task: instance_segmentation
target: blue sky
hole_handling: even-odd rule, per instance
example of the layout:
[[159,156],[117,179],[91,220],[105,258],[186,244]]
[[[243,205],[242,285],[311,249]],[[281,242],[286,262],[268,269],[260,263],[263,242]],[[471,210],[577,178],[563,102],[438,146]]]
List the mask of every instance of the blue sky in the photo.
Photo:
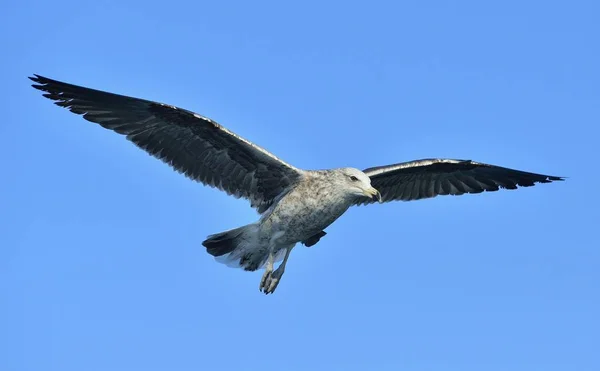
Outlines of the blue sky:
[[[513,370],[599,370],[600,254],[598,243],[598,123],[600,119],[599,3],[591,1],[418,2],[198,2],[108,1],[84,2],[67,0],[59,2],[26,1],[7,3],[0,18],[2,92],[0,212],[0,370],[145,370]],[[206,115],[295,165],[307,169],[353,166],[360,168],[430,157],[471,159],[519,169],[569,177],[567,182],[510,191],[354,208],[328,229],[328,234],[316,247],[296,247],[277,293],[267,297],[257,290],[261,272],[249,273],[217,265],[200,244],[207,235],[252,222],[257,216],[247,203],[188,180],[118,136],[49,103],[25,79],[33,73],[109,91],[171,103]]]

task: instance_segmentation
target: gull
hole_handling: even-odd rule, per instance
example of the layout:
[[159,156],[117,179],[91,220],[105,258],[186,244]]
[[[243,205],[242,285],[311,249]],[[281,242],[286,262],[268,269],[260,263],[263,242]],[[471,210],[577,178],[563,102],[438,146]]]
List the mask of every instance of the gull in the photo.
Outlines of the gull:
[[396,201],[410,201],[435,197],[439,195],[459,195],[532,186],[537,183],[560,181],[565,178],[516,170],[469,160],[443,159],[425,159],[369,168],[362,171],[351,167],[322,170],[304,170],[287,163],[261,147],[239,136],[211,119],[182,108],[158,102],[105,92],[34,75],[30,79],[34,82],[33,87],[44,92],[43,96],[87,120],[122,135],[137,146],[191,179],[225,192],[234,197],[247,199],[260,216],[256,222],[209,236],[201,243],[218,262],[249,271],[265,268],[259,287],[265,294],[273,293],[281,280],[291,251],[298,242],[310,248],[327,234],[324,230],[348,210],[351,206]]

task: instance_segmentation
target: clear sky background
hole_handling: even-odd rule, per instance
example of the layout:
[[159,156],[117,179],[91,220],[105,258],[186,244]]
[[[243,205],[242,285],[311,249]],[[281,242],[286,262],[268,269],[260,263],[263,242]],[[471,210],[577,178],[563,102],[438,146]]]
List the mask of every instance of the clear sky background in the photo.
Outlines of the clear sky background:
[[[0,369],[10,371],[350,370],[579,371],[600,370],[600,276],[598,143],[600,112],[600,4],[594,1],[332,2],[152,1],[65,1],[16,1],[4,4],[0,19],[2,120],[0,124]],[[308,169],[352,166],[360,168],[430,157],[469,159],[570,178],[565,182],[524,189],[354,208],[327,230],[328,235],[312,248],[298,246],[293,252],[281,284],[275,294],[267,297],[257,290],[262,272],[249,273],[216,264],[200,244],[207,235],[252,222],[258,217],[246,202],[190,181],[115,134],[51,104],[25,78],[34,73],[82,85],[179,105],[210,117],[294,165]]]

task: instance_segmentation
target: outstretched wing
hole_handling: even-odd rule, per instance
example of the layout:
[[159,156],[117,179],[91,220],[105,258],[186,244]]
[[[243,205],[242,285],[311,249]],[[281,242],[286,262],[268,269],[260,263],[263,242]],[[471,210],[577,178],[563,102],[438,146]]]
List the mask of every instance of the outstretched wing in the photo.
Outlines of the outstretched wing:
[[187,110],[157,102],[119,95],[65,83],[36,75],[29,78],[36,83],[32,87],[45,92],[44,96],[54,101],[58,105],[82,116],[87,120],[123,135],[139,147],[192,179],[222,190],[231,195],[248,199],[260,213],[264,212],[279,195],[283,193],[302,177],[302,171],[284,162],[264,149],[244,139],[210,119]]
[[[496,191],[501,188],[510,189],[515,189],[519,186],[525,187],[532,186],[536,183],[547,183],[565,179],[560,177],[537,174],[466,160],[440,159],[424,159],[415,161],[365,169],[364,173],[370,177],[372,186],[381,192],[383,202],[396,200],[409,201],[434,197],[440,195],[461,195],[467,193],[480,193],[484,191]],[[366,198],[360,200],[360,204],[372,203],[372,200]]]

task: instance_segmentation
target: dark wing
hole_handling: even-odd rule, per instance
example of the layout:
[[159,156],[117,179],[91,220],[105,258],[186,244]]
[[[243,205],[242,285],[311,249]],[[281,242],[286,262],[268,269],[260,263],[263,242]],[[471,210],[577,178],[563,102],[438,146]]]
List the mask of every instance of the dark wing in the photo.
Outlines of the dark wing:
[[248,199],[259,212],[264,212],[278,196],[290,188],[302,175],[302,171],[284,162],[262,148],[240,137],[212,120],[187,110],[157,102],[119,95],[65,83],[37,75],[29,78],[38,84],[31,85],[36,89],[46,92],[44,96],[54,101],[59,106],[68,108],[71,112],[82,115],[87,120],[123,135],[145,151],[168,164],[181,173],[192,179],[222,190],[231,195]]
[[[564,179],[560,177],[544,175],[527,172],[466,160],[438,159],[426,159],[366,169],[364,173],[370,177],[372,186],[381,192],[383,202],[397,200],[408,201],[434,197],[438,195],[461,195],[467,193],[480,193],[484,191],[496,191],[501,188],[510,189],[515,189],[519,186],[525,187],[532,186],[536,183],[547,183]],[[366,198],[359,201],[360,205],[375,202]]]
[[320,239],[326,235],[327,234],[325,231],[321,231],[316,234],[301,242],[303,244],[307,247],[309,247],[313,246],[320,241]]

